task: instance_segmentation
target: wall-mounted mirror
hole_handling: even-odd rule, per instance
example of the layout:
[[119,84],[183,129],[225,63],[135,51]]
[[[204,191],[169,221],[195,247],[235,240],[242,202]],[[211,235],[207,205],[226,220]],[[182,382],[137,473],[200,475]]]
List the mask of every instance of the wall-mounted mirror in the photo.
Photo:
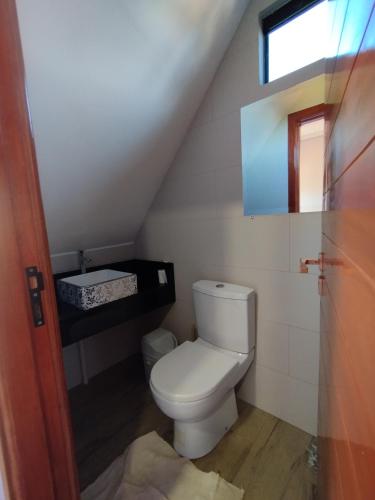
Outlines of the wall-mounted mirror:
[[322,210],[324,162],[324,123],[325,107],[323,103],[325,90],[325,79],[322,75],[244,107],[241,111],[241,129],[244,215],[278,214],[292,212],[309,212]]

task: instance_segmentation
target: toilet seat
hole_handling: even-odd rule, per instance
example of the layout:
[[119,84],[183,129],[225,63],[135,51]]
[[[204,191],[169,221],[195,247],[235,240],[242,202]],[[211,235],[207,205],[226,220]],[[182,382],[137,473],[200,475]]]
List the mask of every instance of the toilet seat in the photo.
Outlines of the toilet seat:
[[177,402],[191,402],[205,399],[219,389],[230,388],[235,374],[239,366],[237,359],[198,341],[194,342],[187,341],[158,361],[152,370],[150,382],[152,389],[164,399]]

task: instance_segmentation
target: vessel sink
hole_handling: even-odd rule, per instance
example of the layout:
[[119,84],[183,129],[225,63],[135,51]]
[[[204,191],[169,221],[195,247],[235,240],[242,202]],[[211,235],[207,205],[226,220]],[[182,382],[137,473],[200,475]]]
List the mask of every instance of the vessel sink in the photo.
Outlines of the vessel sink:
[[136,274],[106,269],[97,271],[81,274],[61,279],[57,281],[57,288],[58,294],[62,301],[66,302],[75,306],[80,309],[85,310],[91,309],[112,301],[118,300],[137,293],[137,278]]

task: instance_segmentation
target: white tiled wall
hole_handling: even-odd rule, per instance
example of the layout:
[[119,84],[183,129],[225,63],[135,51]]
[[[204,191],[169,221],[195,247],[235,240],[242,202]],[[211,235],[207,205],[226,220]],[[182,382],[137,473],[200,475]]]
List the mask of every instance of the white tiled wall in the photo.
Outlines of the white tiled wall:
[[257,292],[257,350],[255,363],[242,384],[240,395],[243,399],[311,433],[316,433],[319,347],[319,300],[316,275],[302,275],[298,273],[299,257],[316,257],[320,248],[321,214],[270,215],[253,218],[243,217],[242,194],[240,107],[320,74],[324,65],[320,62],[265,86],[260,85],[258,69],[258,13],[273,2],[266,0],[254,0],[250,5],[214,80],[150,210],[137,240],[137,257],[174,261],[175,267],[177,302],[165,319],[164,325],[174,331],[181,341],[192,337],[194,320],[191,285],[197,279],[215,279],[252,286]]
[[[92,267],[110,263],[113,262],[117,262],[134,258],[135,253],[134,242],[128,242],[123,244],[93,249],[83,249],[85,253],[85,257],[90,260],[86,267]],[[75,249],[77,250],[64,253],[54,254],[51,255],[51,261],[53,273],[61,273],[79,269],[79,260],[78,253],[79,249]]]

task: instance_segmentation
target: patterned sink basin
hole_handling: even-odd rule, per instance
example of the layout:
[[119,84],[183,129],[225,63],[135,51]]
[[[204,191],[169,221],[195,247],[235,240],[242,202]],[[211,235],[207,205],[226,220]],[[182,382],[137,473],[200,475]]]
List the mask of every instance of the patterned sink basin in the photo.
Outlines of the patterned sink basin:
[[59,297],[65,302],[73,305],[82,310],[87,310],[137,293],[137,277],[135,274],[106,269],[73,276],[61,279],[57,281],[57,289]]

